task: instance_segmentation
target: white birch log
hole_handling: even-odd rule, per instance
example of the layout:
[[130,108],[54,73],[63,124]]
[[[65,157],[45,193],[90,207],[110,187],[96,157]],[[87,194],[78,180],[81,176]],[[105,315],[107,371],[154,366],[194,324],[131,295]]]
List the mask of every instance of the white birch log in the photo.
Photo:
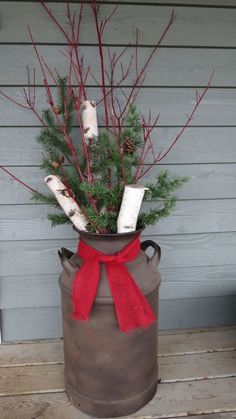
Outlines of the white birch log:
[[48,175],[44,180],[45,183],[53,193],[62,209],[63,209],[65,213],[77,229],[82,231],[86,231],[87,219],[82,213],[79,207],[74,198],[70,196],[66,187],[63,183],[57,176],[53,175]]
[[81,113],[83,129],[84,137],[86,142],[87,142],[91,139],[95,139],[98,137],[98,132],[97,115],[96,102],[94,101],[87,100],[82,103],[81,107],[82,113]]
[[135,184],[133,185],[126,185],[125,188],[119,213],[117,221],[117,229],[118,233],[131,232],[136,230],[137,221],[145,191],[148,189],[141,185]]

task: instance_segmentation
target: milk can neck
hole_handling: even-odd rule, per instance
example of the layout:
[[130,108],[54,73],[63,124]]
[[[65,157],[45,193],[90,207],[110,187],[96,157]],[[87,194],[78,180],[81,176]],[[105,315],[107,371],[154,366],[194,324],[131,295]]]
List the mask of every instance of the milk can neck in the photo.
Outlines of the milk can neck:
[[79,232],[80,239],[82,239],[85,243],[99,251],[106,254],[114,254],[120,251],[131,242],[140,235],[141,231],[139,230],[130,233],[112,234],[100,234],[83,232]]

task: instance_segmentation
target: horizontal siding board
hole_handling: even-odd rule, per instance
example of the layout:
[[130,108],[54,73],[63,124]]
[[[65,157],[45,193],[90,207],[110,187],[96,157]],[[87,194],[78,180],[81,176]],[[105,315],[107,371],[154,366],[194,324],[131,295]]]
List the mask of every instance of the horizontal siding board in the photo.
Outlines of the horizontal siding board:
[[[155,225],[146,228],[146,234],[155,235],[204,233],[217,232],[236,231],[236,199],[229,200],[178,201],[172,215],[167,218],[163,218]],[[21,240],[31,240],[60,239],[65,237],[69,239],[77,237],[70,224],[51,228],[51,224],[47,217],[47,213],[58,212],[45,205],[2,205],[0,208],[0,241]],[[146,202],[142,208],[147,210],[151,207],[155,207],[155,203]]]
[[[235,5],[235,0],[224,0],[224,4],[222,0],[191,0],[190,4],[188,0],[171,0],[167,2],[170,4],[187,7],[185,6],[189,5],[192,7],[207,7],[218,8],[216,7],[224,8],[228,7],[233,8]],[[165,5],[167,4],[166,0],[146,0],[145,5],[167,6]],[[130,3],[136,5],[144,4],[144,0],[121,0],[120,3],[123,4]],[[45,0],[45,3],[48,3],[50,5],[57,3],[65,3],[65,0]],[[77,3],[87,3],[89,0],[70,0],[69,2],[70,4]],[[100,0],[99,3],[105,3],[116,4],[116,0]],[[7,0],[8,2],[12,2],[14,3],[23,1],[21,0]],[[28,2],[33,2],[33,0],[25,0]]]
[[[15,128],[10,127],[6,128],[0,128],[1,163],[3,165],[17,166],[38,165],[42,160],[42,150],[41,146],[37,143],[36,138],[39,134],[41,128]],[[14,150],[14,153],[11,151]]]
[[[169,0],[168,3],[173,5],[175,4],[178,6],[182,5],[185,7],[188,5],[192,7],[202,7],[200,6],[207,7],[218,7],[222,8],[231,7],[235,7],[235,0]],[[148,0],[146,1],[145,2],[145,6],[146,4],[159,5],[164,5],[168,2],[164,0]],[[144,1],[145,0],[121,0],[121,3],[126,3],[126,2],[135,4],[144,3]],[[111,0],[102,0],[103,4],[107,2],[111,3]],[[58,3],[61,2],[65,2],[65,0],[53,0]],[[77,2],[77,0],[70,0],[70,3]],[[50,0],[46,1],[50,3]],[[114,2],[115,4],[115,0],[113,0]],[[12,1],[14,0],[9,0]]]
[[[171,0],[167,2],[166,0],[147,0],[144,5],[161,6],[165,6],[165,8],[167,3],[168,4],[186,7],[187,6],[195,7],[228,8],[235,8],[235,0],[220,0],[191,0],[191,4],[188,0]],[[123,4],[143,5],[145,0],[121,0],[120,3]],[[50,6],[61,3],[65,4],[65,0],[45,0],[45,4],[46,2]],[[67,2],[71,4],[76,3],[88,3],[88,0],[71,0]],[[99,3],[103,3],[116,4],[116,0],[99,0]],[[23,0],[7,0],[8,2],[17,3]],[[29,3],[35,0],[24,0]],[[1,0],[2,3],[5,0]]]
[[[165,38],[163,45],[212,46],[236,46],[236,29],[235,25],[236,9],[215,9],[213,14],[211,8],[202,8],[180,7],[176,6],[177,17],[176,21],[171,30]],[[159,37],[165,26],[172,12],[173,6],[167,7],[147,6],[144,4],[137,7],[130,5],[121,5],[103,35],[104,43],[126,44],[130,41],[135,43],[135,32],[137,26],[140,30],[141,42],[144,45],[153,44],[155,40]],[[4,19],[4,25],[1,31],[1,42],[29,42],[29,36],[27,30],[27,24],[32,25],[34,38],[38,42],[48,42],[53,43],[64,42],[63,37],[55,28],[40,5],[26,2],[21,4],[18,2],[12,3],[10,8],[8,2],[1,2],[1,13]],[[81,34],[81,42],[86,43],[96,43],[96,37],[89,10],[85,7],[85,18]],[[62,25],[66,26],[66,20],[65,5],[61,4],[52,4],[51,8]],[[101,17],[110,13],[114,6],[105,4],[100,15]],[[79,8],[74,5],[71,10]]]
[[4,277],[0,277],[0,309],[13,308],[24,308],[59,306],[60,304],[60,291],[58,283],[58,275],[42,275],[37,275],[32,276],[24,275],[26,276]]
[[[150,237],[160,245],[162,249],[162,258],[160,266],[160,270],[166,268],[180,268],[184,267],[231,265],[235,265],[236,239],[236,233],[231,232],[229,233],[210,233],[187,235],[147,236],[143,236],[144,239]],[[77,240],[69,239],[59,239],[57,240],[41,240],[0,242],[0,275],[4,277],[8,276],[27,275],[46,275],[57,274],[61,269],[57,252],[62,246],[76,252]]]
[[[236,62],[236,54],[232,54],[232,50],[218,49],[192,49],[170,48],[160,50],[153,58],[148,68],[147,74],[144,82],[144,86],[201,86],[205,85],[213,69],[217,69],[212,82],[212,86],[236,87],[236,76],[235,72]],[[43,85],[43,79],[38,62],[35,56],[32,45],[0,45],[0,54],[1,58],[0,67],[0,85],[27,85],[27,80],[26,63],[31,68],[36,68],[36,84]],[[57,67],[61,74],[68,74],[69,70],[69,64],[67,59],[61,53],[62,47],[50,46],[40,46],[39,51],[51,68]],[[98,51],[98,47],[85,47],[80,49],[81,53],[85,56],[84,63],[85,67],[89,64],[91,70],[98,80],[100,80],[100,65]],[[151,52],[151,48],[138,48],[139,65],[141,69]],[[132,55],[134,55],[134,48],[128,48],[122,59],[123,65],[127,68]],[[133,64],[130,74],[125,81],[124,85],[131,85],[135,76],[135,68]],[[87,80],[87,85],[95,85],[94,79],[90,76]],[[108,70],[109,66],[108,54],[105,54],[105,65]],[[114,74],[118,81],[121,78],[120,69]],[[119,55],[122,48],[116,47],[114,49]],[[49,78],[49,82],[53,84],[53,80]]]
[[[160,164],[205,163],[226,163],[236,161],[236,127],[206,127],[202,128],[198,127],[191,127],[185,133],[181,139]],[[42,147],[35,141],[41,129],[37,128],[13,128],[9,127],[0,129],[0,142],[1,152],[0,161],[2,165],[17,166],[30,166],[39,165],[42,159]],[[163,128],[155,128],[152,135],[154,148],[157,152],[167,149],[175,137],[178,128]],[[78,129],[74,128],[73,137],[76,143],[78,136]],[[147,161],[151,162],[151,156],[149,156]]]
[[[213,296],[230,295],[236,295],[236,265],[222,266],[193,267],[189,268],[182,267],[178,268],[166,268],[160,269],[162,280],[160,291],[160,299],[164,300],[209,297]],[[58,275],[39,275],[31,275],[8,277],[4,277],[0,278],[0,309],[41,307],[60,306],[60,292],[58,284]]]
[[[146,234],[154,235],[155,234],[161,235],[174,234],[189,234],[198,233],[236,231],[236,208],[235,206],[236,200],[196,200],[192,201],[181,201],[177,202],[176,207],[172,214],[168,218],[163,218],[155,225],[146,228]],[[155,207],[155,203],[144,203],[143,208],[151,207]]]
[[[141,88],[137,100],[137,106],[140,111],[147,115],[149,107],[152,111],[152,116],[160,113],[159,124],[166,126],[178,126],[183,125],[186,121],[186,114],[190,114],[194,107],[196,95],[196,89],[190,88]],[[210,89],[201,104],[192,122],[193,126],[218,126],[235,125],[235,89]],[[38,119],[33,115],[31,111],[21,108],[0,96],[0,126],[35,126],[39,125]],[[15,87],[3,88],[4,93],[19,101],[23,101],[22,89]],[[45,93],[43,89],[39,87],[37,91],[37,107],[40,113],[43,108],[48,107],[45,98]],[[91,98],[97,101],[100,97],[100,91],[96,88],[89,88],[88,91]],[[100,124],[101,122],[101,111],[98,107],[98,118]],[[127,94],[128,89],[124,88]]]
[[200,266],[187,268],[183,267],[177,268],[166,268],[160,269],[162,280],[160,291],[160,298],[163,300],[187,298],[195,298],[217,296],[236,295],[236,265],[224,265],[220,266],[210,266],[202,267]]
[[[161,170],[169,170],[173,175],[180,176],[188,176],[188,181],[178,190],[177,195],[179,199],[217,199],[236,198],[235,178],[236,174],[236,162],[235,164],[187,165],[163,165],[159,168],[153,168],[145,178],[146,181],[150,182],[154,180],[157,173]],[[31,198],[31,191],[30,191],[11,178],[5,173],[0,170],[0,190],[1,188],[0,204],[25,204],[32,203]],[[10,169],[17,177],[27,183],[32,187],[41,191],[48,192],[46,186],[43,184],[44,174],[38,167],[15,167]]]
[[61,239],[59,240],[30,241],[14,242],[0,242],[0,276],[34,275],[49,275],[58,273],[61,269],[61,267],[57,253],[61,247],[66,247],[73,251],[76,251],[77,240]]
[[2,317],[3,337],[3,341],[8,341],[34,339],[38,339],[60,337],[62,336],[61,311],[60,307],[43,307],[41,308],[27,308],[7,310],[2,311],[3,315]]
[[[220,297],[199,298],[191,299],[165,300],[160,301],[160,306],[159,329],[165,329],[195,327],[201,327],[219,325],[230,325],[234,324],[236,305],[236,296],[222,296]],[[62,334],[60,307],[43,307],[41,308],[32,308],[12,309],[2,310],[3,337],[3,341],[37,339],[53,337],[60,337]]]
[[236,296],[223,296],[219,297],[212,297],[188,299],[166,300],[160,301],[160,314],[159,319],[160,329],[173,329],[195,327],[200,327],[220,325],[231,325],[235,323],[236,311]]

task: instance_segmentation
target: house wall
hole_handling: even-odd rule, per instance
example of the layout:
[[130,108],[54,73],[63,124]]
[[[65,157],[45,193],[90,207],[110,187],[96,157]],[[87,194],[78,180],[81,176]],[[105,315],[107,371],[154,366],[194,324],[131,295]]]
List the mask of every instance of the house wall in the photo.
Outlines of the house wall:
[[[156,170],[168,168],[172,173],[189,176],[189,182],[179,191],[177,206],[172,216],[147,229],[143,235],[157,241],[162,248],[163,256],[160,267],[162,277],[160,315],[160,325],[162,329],[230,324],[235,323],[236,313],[236,129],[236,2],[232,0],[196,0],[189,2],[184,0],[143,2],[136,0],[122,3],[105,38],[105,42],[119,47],[127,44],[130,39],[134,40],[136,26],[140,27],[141,35],[140,60],[144,59],[153,41],[158,38],[174,7],[177,19],[151,66],[138,100],[139,108],[144,111],[151,107],[153,114],[160,112],[159,127],[156,131],[157,147],[167,147],[171,140],[176,134],[194,105],[196,89],[201,90],[207,82],[212,70],[216,69],[212,86],[191,125],[175,148]],[[60,268],[57,251],[61,246],[76,249],[76,235],[69,226],[52,228],[46,218],[47,206],[33,204],[29,192],[0,171],[0,300],[2,340],[12,340],[54,337],[61,335],[60,300],[57,278]],[[20,99],[20,88],[27,84],[25,68],[26,64],[37,67],[27,31],[27,23],[31,26],[35,38],[45,59],[56,66],[62,74],[65,67],[64,57],[57,52],[62,48],[63,39],[38,3],[31,1],[0,1],[1,24],[0,31],[0,87],[6,93]],[[43,175],[38,166],[42,155],[35,139],[39,131],[39,124],[32,114],[0,98],[0,163],[10,167],[11,171],[34,187],[41,187]],[[96,40],[88,13],[81,41],[87,57],[96,63]],[[65,5],[61,2],[54,2],[49,5],[63,23],[65,20]],[[38,106],[42,106],[44,95],[38,75]],[[91,98],[95,97],[97,90],[91,86]],[[110,10],[111,4],[105,7]]]

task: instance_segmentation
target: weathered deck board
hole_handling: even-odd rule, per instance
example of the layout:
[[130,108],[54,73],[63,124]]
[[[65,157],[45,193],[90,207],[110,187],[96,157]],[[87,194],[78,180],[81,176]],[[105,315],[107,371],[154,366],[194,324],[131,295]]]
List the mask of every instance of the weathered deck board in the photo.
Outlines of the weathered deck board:
[[194,333],[190,332],[178,334],[164,333],[160,335],[159,342],[159,356],[180,355],[196,353],[212,352],[217,351],[225,351],[232,350],[236,349],[236,329],[223,330],[217,331],[207,331],[207,328],[202,332],[198,332]]
[[[213,413],[201,415],[197,415],[197,419],[232,419],[236,418],[236,410],[235,412],[219,413]],[[187,415],[188,417],[188,419],[196,419],[196,416],[191,416]],[[176,418],[171,418],[174,419],[178,419]]]
[[[166,383],[182,381],[190,381],[230,377],[236,377],[236,351],[230,351],[228,352],[220,352],[212,354],[207,353],[203,354],[177,356],[161,357],[159,360],[159,377],[162,383]],[[60,364],[49,365],[44,365],[1,368],[0,385],[0,397],[12,395],[33,394],[38,393],[56,392],[64,391],[64,378],[63,374],[64,366]]]
[[[180,355],[196,354],[226,351],[236,351],[236,328],[222,328],[222,330],[205,328],[199,331],[199,329],[179,332],[173,331],[159,333],[159,357],[164,357]],[[23,343],[4,344],[0,345],[0,367],[13,367],[27,365],[35,365],[55,363],[62,363],[63,359],[62,340],[55,340],[53,341],[40,341],[42,342],[33,341],[29,343]]]
[[[139,419],[155,419],[179,416],[197,415],[217,412],[216,413],[236,411],[236,402],[235,398],[236,382],[236,378],[222,378],[222,379],[164,384],[159,385],[158,391],[154,399],[140,411],[129,417]],[[51,393],[30,395],[1,397],[0,410],[1,419],[26,419],[36,417],[46,419],[63,419],[67,418],[74,419],[85,419],[90,417],[80,412],[70,404],[65,393]]]
[[[236,361],[236,328],[219,328],[204,329],[166,332],[160,333],[159,340],[160,355],[159,360],[159,375],[161,379],[156,396],[151,402],[128,419],[146,419],[173,418],[191,416],[201,419],[232,419],[236,417]],[[0,345],[0,419],[30,419],[34,418],[49,419],[93,419],[76,409],[70,404],[64,391],[62,341],[49,341],[7,344]]]
[[31,365],[51,364],[64,363],[63,354],[63,345],[61,340],[56,340],[54,341],[43,341],[39,342],[35,341],[25,343],[21,343],[5,344],[0,345],[0,368],[9,367],[13,367]]
[[227,377],[236,377],[236,351],[222,352],[185,355],[178,356],[159,357],[159,376],[162,383],[166,383],[182,381],[188,381],[209,379]]

